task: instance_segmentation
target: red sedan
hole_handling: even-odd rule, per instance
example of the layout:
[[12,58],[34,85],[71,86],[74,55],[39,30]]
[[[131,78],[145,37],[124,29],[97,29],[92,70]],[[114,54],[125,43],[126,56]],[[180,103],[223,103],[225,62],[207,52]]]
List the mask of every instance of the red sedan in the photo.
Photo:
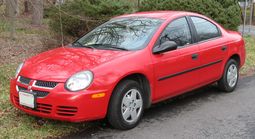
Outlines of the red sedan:
[[220,89],[226,92],[232,92],[237,86],[239,75],[239,69],[244,65],[245,59],[245,50],[244,41],[238,32],[226,30],[214,21],[202,15],[188,12],[164,11],[158,12],[143,12],[116,17],[96,28],[73,43],[66,46],[48,51],[28,59],[18,67],[15,78],[11,79],[10,99],[14,106],[25,112],[36,116],[66,121],[77,122],[107,118],[110,124],[114,127],[120,129],[130,129],[136,126],[139,122],[145,109],[150,107],[151,104],[170,98],[212,83],[217,82]]

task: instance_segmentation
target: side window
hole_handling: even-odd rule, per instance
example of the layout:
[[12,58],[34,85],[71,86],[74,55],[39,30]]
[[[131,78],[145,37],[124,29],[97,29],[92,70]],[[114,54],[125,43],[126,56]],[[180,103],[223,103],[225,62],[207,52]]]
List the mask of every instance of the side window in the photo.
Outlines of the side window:
[[168,25],[161,35],[160,39],[159,40],[158,45],[164,43],[166,41],[173,41],[177,43],[179,47],[184,46],[191,43],[191,34],[188,23],[185,17],[181,18],[180,18],[173,21]]
[[199,41],[207,40],[212,38],[219,37],[220,35],[219,29],[212,23],[202,18],[196,17],[191,17],[192,20],[196,29],[198,36]]

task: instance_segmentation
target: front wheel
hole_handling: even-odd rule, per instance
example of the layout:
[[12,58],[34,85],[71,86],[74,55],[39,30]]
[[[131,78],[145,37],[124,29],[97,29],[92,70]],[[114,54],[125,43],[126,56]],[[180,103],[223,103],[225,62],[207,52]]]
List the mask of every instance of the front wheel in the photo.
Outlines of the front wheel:
[[123,81],[117,86],[112,95],[109,106],[108,111],[107,117],[110,124],[115,128],[125,130],[133,128],[138,124],[143,114],[144,110],[144,102],[142,90],[138,83],[136,81],[130,80],[126,80],[124,81]]
[[237,85],[239,77],[239,64],[236,60],[232,59],[230,59],[227,63],[225,67],[224,73],[222,77],[218,82],[218,85],[221,90],[227,92],[233,92]]

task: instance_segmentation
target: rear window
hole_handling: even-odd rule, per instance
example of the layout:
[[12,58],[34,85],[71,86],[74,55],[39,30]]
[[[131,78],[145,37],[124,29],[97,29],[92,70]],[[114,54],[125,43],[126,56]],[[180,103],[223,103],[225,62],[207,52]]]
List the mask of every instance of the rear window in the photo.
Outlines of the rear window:
[[196,29],[199,40],[200,41],[202,41],[214,38],[221,36],[221,34],[217,26],[212,23],[209,21],[205,19],[198,17],[191,17],[192,20]]

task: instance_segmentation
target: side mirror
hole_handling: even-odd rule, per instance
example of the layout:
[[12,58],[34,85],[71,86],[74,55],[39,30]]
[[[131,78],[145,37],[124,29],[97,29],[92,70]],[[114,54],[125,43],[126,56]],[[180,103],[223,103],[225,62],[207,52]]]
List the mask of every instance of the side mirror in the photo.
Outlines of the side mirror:
[[178,46],[176,42],[172,41],[165,41],[165,42],[153,48],[153,54],[158,54],[173,50],[176,50]]

